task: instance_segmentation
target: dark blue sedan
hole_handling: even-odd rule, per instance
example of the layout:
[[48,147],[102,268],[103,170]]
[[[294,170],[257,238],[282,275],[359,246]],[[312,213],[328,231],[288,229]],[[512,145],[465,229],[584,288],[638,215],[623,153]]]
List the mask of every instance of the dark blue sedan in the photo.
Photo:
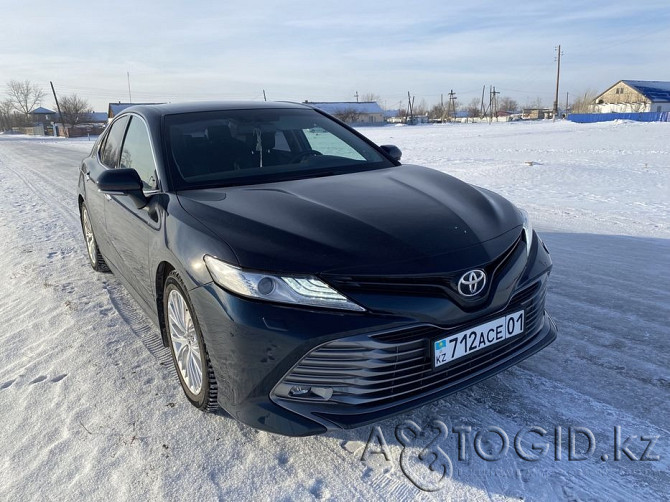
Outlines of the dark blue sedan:
[[306,105],[282,103],[196,103],[134,106],[114,118],[81,166],[78,195],[82,226],[91,265],[97,271],[111,270],[159,327],[164,344],[170,348],[183,390],[192,405],[204,410],[223,408],[233,417],[253,427],[286,435],[310,435],[331,429],[356,427],[420,406],[489,377],[541,350],[556,338],[556,327],[545,311],[545,294],[552,263],[544,244],[532,229],[527,215],[499,195],[428,168],[400,164],[401,151],[394,146],[377,146],[343,123]]

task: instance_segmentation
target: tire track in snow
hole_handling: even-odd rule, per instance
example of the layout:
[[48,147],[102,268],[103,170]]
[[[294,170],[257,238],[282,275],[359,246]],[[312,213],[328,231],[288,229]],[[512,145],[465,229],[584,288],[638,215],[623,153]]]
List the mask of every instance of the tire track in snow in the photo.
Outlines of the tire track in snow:
[[[10,151],[3,166],[32,192],[48,207],[52,208],[66,220],[65,225],[66,233],[71,237],[70,241],[78,241],[79,246],[63,249],[69,253],[77,249],[84,255],[85,251],[78,212],[76,206],[76,188],[79,164],[84,155],[77,151],[72,151],[62,148],[27,141]],[[103,289],[118,314],[151,354],[162,364],[171,363],[169,350],[163,346],[157,327],[149,320],[141,309],[120,285],[112,285],[106,279],[103,283]],[[36,150],[41,152],[41,156],[55,156],[58,162],[50,161],[53,170],[48,176],[41,170],[31,167]],[[61,183],[55,184],[54,180],[59,176],[73,190],[65,189]],[[69,198],[74,202],[71,206],[61,201]],[[30,177],[23,173],[30,172]]]
[[[392,462],[382,469],[371,469],[359,460],[371,427],[299,439],[274,437],[216,417],[201,417],[177,404],[169,420],[159,420],[152,432],[160,442],[173,423],[197,425],[190,440],[203,442],[198,447],[185,450],[196,469],[182,463],[158,464],[154,452],[142,452],[142,463],[128,457],[114,444],[106,445],[133,467],[140,467],[148,457],[157,469],[154,478],[163,481],[153,498],[166,498],[182,489],[186,479],[196,491],[211,488],[231,497],[243,493],[258,493],[247,488],[252,483],[271,483],[258,489],[260,493],[278,495],[277,488],[293,499],[332,498],[344,500],[410,498],[442,501],[448,494],[443,490],[430,495],[417,490],[404,476],[397,463],[402,449],[395,441],[394,426],[409,418],[423,426],[433,417],[463,422],[478,430],[493,424],[512,434],[524,425],[582,425],[593,428],[599,445],[612,443],[609,427],[619,422],[629,433],[662,435],[659,450],[664,460],[659,463],[602,463],[596,458],[583,462],[546,462],[535,468],[509,456],[495,465],[517,470],[521,473],[508,477],[478,473],[476,463],[460,466],[465,472],[454,477],[452,495],[455,500],[526,498],[533,500],[662,499],[664,486],[670,486],[667,419],[643,412],[640,404],[605,386],[604,379],[629,392],[643,390],[617,371],[605,372],[600,368],[575,360],[583,346],[575,342],[587,332],[594,337],[604,332],[600,325],[612,310],[606,303],[613,294],[621,295],[621,280],[597,281],[599,277],[609,278],[629,259],[639,263],[656,259],[645,243],[604,237],[598,242],[588,235],[578,239],[574,235],[552,236],[556,270],[551,282],[559,293],[549,295],[548,309],[558,317],[561,330],[557,343],[515,368],[443,400],[379,423],[392,452]],[[118,281],[107,281],[109,301],[126,323],[143,322],[132,314],[133,302]],[[619,315],[610,325],[621,325],[609,335],[632,347],[629,331],[638,316]],[[120,491],[138,479],[136,473],[119,463],[110,467],[110,474],[119,484]],[[641,401],[667,396],[667,388],[648,388],[634,398]],[[617,363],[616,354],[597,350],[589,356],[601,363]],[[146,425],[148,416],[159,413],[152,400],[139,398],[139,405],[152,409],[139,415]],[[612,246],[619,247],[622,260],[614,264],[606,251]],[[535,203],[536,212],[546,217],[552,213],[541,201]],[[585,291],[581,310],[574,300],[575,289]],[[116,364],[126,364],[131,354],[114,354]],[[596,267],[600,269],[586,280],[578,272]],[[47,152],[53,147],[34,147],[39,158],[45,158]],[[94,283],[93,276],[76,270],[82,281]],[[96,412],[88,417],[99,423],[108,418]],[[70,192],[63,186],[51,191],[57,196]],[[646,358],[658,362],[651,344]],[[208,479],[201,476],[202,465],[214,475]],[[641,288],[636,292],[646,299],[652,290]],[[18,390],[14,383],[6,388],[7,395]],[[575,223],[588,219],[580,213],[575,215]],[[37,186],[28,169],[21,171]],[[113,337],[112,326],[101,335]],[[639,371],[650,370],[650,365],[640,364]],[[50,474],[51,464],[45,463],[41,467]],[[88,461],[87,466],[107,465]],[[34,168],[43,174],[53,170]],[[147,370],[146,360],[138,372]],[[78,231],[73,233],[73,239],[80,239]],[[455,449],[447,450],[453,460]],[[105,446],[101,460],[109,453]],[[134,443],[139,449],[144,440]],[[2,379],[8,383],[13,374]],[[44,246],[34,245],[36,252]],[[88,420],[85,425],[95,431]]]

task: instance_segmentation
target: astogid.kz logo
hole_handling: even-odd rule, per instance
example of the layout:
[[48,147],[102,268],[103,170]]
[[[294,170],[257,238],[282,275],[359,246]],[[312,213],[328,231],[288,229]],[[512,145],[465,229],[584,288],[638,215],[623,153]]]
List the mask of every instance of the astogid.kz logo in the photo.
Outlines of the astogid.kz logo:
[[[627,460],[632,461],[659,461],[661,457],[653,452],[659,437],[650,435],[631,435],[624,437],[621,426],[614,426],[613,444],[598,457],[596,453],[597,444],[595,436],[589,428],[578,426],[555,426],[552,431],[536,426],[523,427],[510,437],[501,427],[489,426],[478,430],[466,425],[456,425],[449,427],[441,420],[433,419],[423,428],[413,421],[406,420],[395,427],[395,437],[401,449],[397,461],[405,477],[421,490],[432,492],[448,488],[454,472],[454,461],[468,463],[471,457],[488,462],[496,462],[513,455],[526,462],[536,462],[545,458],[555,461],[582,461],[594,458],[602,462]],[[366,463],[377,456],[383,457],[385,464],[396,462],[380,426],[372,426],[361,460]],[[457,454],[450,457],[445,450],[449,447],[446,441],[451,431]]]

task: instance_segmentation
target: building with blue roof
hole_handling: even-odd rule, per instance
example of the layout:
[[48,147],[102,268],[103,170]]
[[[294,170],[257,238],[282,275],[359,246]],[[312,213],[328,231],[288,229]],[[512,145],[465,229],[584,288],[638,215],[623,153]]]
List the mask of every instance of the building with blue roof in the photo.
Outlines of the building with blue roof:
[[329,114],[349,124],[358,126],[365,125],[384,125],[384,112],[377,102],[311,102],[307,101],[304,103]]
[[595,98],[593,107],[595,113],[629,113],[652,112],[660,113],[670,111],[670,82],[662,81],[621,80]]

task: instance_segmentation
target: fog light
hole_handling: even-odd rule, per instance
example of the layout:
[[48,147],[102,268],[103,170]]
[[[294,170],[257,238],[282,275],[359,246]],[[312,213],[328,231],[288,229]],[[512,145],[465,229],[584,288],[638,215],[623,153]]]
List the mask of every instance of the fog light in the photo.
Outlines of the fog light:
[[329,400],[332,396],[333,392],[333,389],[329,387],[312,387],[311,392],[317,396],[318,396],[325,400]]
[[311,389],[310,387],[298,386],[293,386],[289,391],[289,395],[293,397],[305,396],[309,393]]

